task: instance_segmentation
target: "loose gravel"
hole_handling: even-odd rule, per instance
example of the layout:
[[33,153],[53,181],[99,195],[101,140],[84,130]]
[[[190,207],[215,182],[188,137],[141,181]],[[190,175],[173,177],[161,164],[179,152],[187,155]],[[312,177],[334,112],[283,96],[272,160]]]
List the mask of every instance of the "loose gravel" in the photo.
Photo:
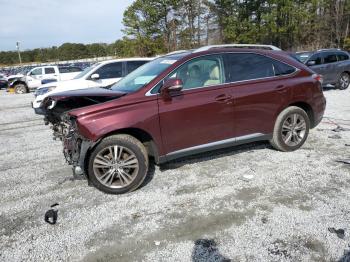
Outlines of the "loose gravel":
[[[86,181],[72,179],[72,170],[63,160],[61,142],[52,140],[51,130],[43,124],[42,118],[35,115],[30,106],[33,94],[14,95],[0,91],[0,261],[209,261],[310,261],[337,261],[349,257],[350,231],[350,165],[335,160],[350,158],[350,132],[350,88],[344,91],[330,89],[324,92],[327,98],[327,108],[324,119],[320,125],[311,131],[306,144],[296,152],[284,153],[273,150],[267,143],[256,143],[212,152],[169,163],[160,167],[152,166],[145,185],[132,193],[116,196],[104,194],[88,185]],[[53,203],[59,203],[57,225],[51,225],[44,222],[44,215]],[[346,230],[344,239],[329,231],[332,227]],[[341,125],[341,130],[331,131]]]

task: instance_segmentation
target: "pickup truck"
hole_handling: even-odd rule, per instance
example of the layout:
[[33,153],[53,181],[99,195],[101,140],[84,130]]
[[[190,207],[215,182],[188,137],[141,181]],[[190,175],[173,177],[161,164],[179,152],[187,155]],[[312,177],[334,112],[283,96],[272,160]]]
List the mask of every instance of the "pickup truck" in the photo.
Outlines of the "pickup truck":
[[73,79],[77,75],[83,70],[79,67],[59,66],[43,66],[41,67],[36,67],[30,70],[26,75],[19,79],[17,79],[10,84],[10,88],[14,89],[15,93],[20,94],[26,93],[37,88],[42,85],[43,80],[51,79],[56,81],[69,80]]

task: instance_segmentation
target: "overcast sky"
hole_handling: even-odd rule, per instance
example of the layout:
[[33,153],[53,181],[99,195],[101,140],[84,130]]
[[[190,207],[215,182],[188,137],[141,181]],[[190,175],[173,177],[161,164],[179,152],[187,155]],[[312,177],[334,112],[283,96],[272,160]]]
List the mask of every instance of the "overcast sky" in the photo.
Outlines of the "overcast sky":
[[65,42],[78,43],[85,43],[102,42],[111,43],[123,36],[122,29],[122,21],[123,13],[127,6],[131,4],[134,0],[0,0],[0,51],[16,50],[16,41],[20,41],[21,50],[45,47],[58,46]]

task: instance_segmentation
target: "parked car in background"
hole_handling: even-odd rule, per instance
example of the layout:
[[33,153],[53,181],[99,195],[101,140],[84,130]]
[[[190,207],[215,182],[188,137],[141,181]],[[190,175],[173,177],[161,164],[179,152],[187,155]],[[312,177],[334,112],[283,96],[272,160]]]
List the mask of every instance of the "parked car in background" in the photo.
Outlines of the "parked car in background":
[[318,51],[310,52],[298,52],[297,55],[302,62],[308,66],[314,71],[319,74],[323,76],[323,86],[332,85],[339,89],[343,90],[348,88],[350,84],[350,56],[348,52],[337,49],[323,49]]
[[68,80],[72,79],[82,71],[82,69],[78,67],[46,66],[36,67],[32,69],[23,77],[12,82],[10,87],[14,88],[15,93],[19,94],[26,93],[41,86],[41,81],[45,79],[54,79],[58,81]]
[[283,151],[292,151],[301,147],[307,138],[310,128],[316,127],[323,117],[326,103],[321,87],[320,76],[284,52],[275,50],[242,49],[214,46],[194,50],[184,51],[157,58],[134,71],[108,89],[99,88],[69,91],[52,94],[43,101],[46,124],[51,123],[55,136],[62,139],[65,157],[68,163],[73,166],[76,174],[83,173],[94,186],[107,193],[117,194],[132,191],[141,185],[147,174],[150,156],[158,164],[181,157],[225,147],[262,140],[269,140],[274,148]]
[[6,89],[8,86],[8,82],[4,75],[0,75],[0,89]]
[[127,58],[123,59],[119,59],[106,61],[95,64],[87,68],[79,74],[73,79],[68,81],[53,82],[45,84],[38,88],[35,93],[35,99],[32,104],[35,112],[40,114],[41,112],[42,101],[48,96],[59,92],[71,90],[100,87],[105,87],[113,84],[120,80],[120,79],[134,70],[140,66],[152,60],[154,58]]

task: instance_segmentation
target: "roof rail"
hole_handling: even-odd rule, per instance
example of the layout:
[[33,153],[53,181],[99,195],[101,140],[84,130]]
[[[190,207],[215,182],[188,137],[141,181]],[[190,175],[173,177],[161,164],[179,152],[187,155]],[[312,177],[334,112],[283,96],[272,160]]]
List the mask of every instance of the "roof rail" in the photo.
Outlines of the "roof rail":
[[326,49],[320,49],[316,51],[332,51],[330,50],[342,51],[342,49],[338,48],[330,48]]
[[190,50],[175,50],[177,51],[172,51],[172,52],[165,54],[167,55],[171,55],[185,52],[188,52]]
[[281,51],[281,49],[275,46],[271,45],[252,44],[223,44],[221,45],[210,45],[201,47],[195,50],[194,49],[194,53],[198,52],[205,51],[209,50],[213,48],[236,48],[236,47],[240,48],[244,48],[261,49],[265,49]]

